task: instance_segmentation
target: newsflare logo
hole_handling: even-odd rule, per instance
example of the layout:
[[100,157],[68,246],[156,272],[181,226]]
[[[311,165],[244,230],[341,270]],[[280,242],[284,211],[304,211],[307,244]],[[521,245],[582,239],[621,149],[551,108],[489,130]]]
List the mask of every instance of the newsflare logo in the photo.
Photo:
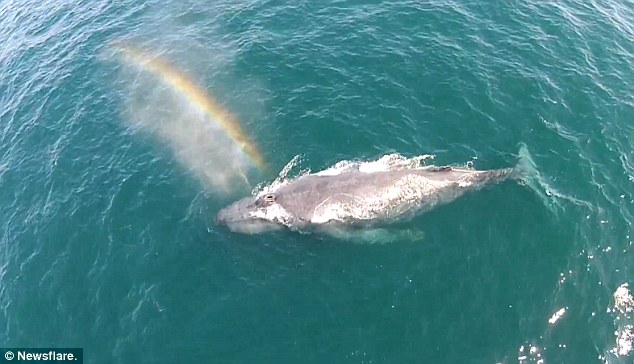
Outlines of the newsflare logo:
[[83,348],[0,348],[0,363],[28,362],[31,363],[51,363],[62,364],[66,363],[79,364],[83,364]]

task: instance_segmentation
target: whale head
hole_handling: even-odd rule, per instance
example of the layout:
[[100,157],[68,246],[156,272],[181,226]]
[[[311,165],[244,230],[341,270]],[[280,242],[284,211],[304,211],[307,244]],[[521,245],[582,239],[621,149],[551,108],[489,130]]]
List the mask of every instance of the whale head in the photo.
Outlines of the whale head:
[[217,223],[228,227],[231,231],[246,234],[256,234],[264,232],[282,229],[290,217],[280,205],[276,203],[276,196],[270,193],[257,196],[244,198],[235,202],[219,211],[216,218]]

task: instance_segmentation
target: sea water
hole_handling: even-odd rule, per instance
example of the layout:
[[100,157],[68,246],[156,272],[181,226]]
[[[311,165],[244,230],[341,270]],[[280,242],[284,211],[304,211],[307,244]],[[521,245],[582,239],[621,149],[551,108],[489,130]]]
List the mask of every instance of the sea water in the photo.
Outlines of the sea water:
[[[88,363],[631,363],[634,318],[632,314],[634,190],[634,6],[629,1],[353,1],[267,1],[263,0],[175,1],[22,1],[4,0],[0,5],[0,338],[4,347],[82,347]],[[321,171],[341,161],[365,161],[396,153],[409,157],[431,154],[435,165],[471,164],[478,169],[513,167],[517,162],[521,144],[526,146],[536,172],[531,183],[507,182],[469,195],[405,223],[424,232],[424,241],[366,245],[285,231],[255,236],[235,235],[212,222],[218,209],[272,182],[289,161],[297,156],[303,170]],[[115,44],[133,46],[152,61],[128,62],[112,49]],[[176,76],[147,62],[167,63]],[[228,132],[238,124],[242,134]]]

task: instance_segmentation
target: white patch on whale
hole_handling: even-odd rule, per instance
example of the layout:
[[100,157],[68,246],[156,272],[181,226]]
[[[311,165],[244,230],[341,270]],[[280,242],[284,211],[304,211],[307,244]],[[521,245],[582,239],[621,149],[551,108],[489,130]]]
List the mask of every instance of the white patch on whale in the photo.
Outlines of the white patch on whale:
[[[445,181],[438,181],[432,180],[416,175],[407,175],[400,179],[380,195],[370,195],[363,198],[358,196],[347,194],[338,194],[329,197],[315,207],[311,222],[317,224],[325,223],[329,221],[364,220],[370,220],[378,218],[387,210],[392,206],[402,206],[404,203],[394,203],[397,201],[416,201],[449,184]],[[404,211],[394,211],[394,215],[402,214]]]
[[249,213],[250,216],[261,219],[273,222],[276,222],[289,227],[291,226],[292,215],[285,210],[281,205],[275,203],[267,207],[259,209],[255,211]]

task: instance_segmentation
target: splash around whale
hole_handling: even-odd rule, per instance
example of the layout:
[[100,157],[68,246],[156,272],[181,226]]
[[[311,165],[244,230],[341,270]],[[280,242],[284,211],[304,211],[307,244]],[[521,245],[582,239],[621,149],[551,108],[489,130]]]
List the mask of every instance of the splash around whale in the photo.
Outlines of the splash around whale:
[[428,155],[409,158],[396,154],[390,154],[373,161],[363,162],[342,161],[330,168],[316,173],[307,172],[293,178],[288,177],[289,171],[295,166],[297,158],[290,162],[280,174],[279,178],[250,197],[239,200],[219,211],[216,221],[236,233],[255,234],[273,230],[288,229],[304,233],[311,232],[326,233],[342,239],[376,242],[388,242],[406,237],[420,238],[420,233],[410,231],[392,231],[384,228],[391,223],[406,220],[456,199],[465,193],[512,178],[518,178],[525,174],[520,162],[517,167],[491,170],[476,170],[468,166],[460,167],[426,165],[424,160],[434,158]]

